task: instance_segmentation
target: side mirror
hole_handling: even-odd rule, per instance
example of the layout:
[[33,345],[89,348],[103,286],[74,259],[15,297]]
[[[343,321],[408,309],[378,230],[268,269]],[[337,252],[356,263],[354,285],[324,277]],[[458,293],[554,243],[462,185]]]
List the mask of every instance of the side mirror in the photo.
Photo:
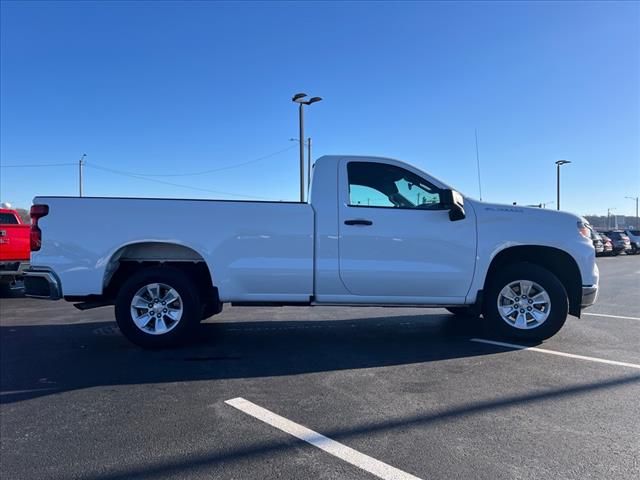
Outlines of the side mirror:
[[441,202],[445,207],[449,209],[449,217],[451,221],[457,221],[466,218],[464,207],[464,200],[462,196],[459,192],[450,189],[446,189],[441,191]]

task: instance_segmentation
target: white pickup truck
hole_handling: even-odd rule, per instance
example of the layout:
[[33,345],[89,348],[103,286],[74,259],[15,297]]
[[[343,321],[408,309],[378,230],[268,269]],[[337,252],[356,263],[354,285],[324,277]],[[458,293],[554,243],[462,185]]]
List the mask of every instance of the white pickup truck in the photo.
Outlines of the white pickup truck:
[[221,311],[223,303],[246,306],[283,305],[360,305],[444,307],[456,315],[481,316],[493,334],[529,340],[547,339],[561,328],[568,314],[579,316],[582,308],[596,302],[599,276],[593,244],[582,219],[572,214],[535,208],[489,204],[465,198],[444,183],[405,163],[388,158],[349,156],[324,156],[315,163],[309,203],[170,199],[35,197],[32,209],[32,267],[24,274],[28,296],[76,302],[79,309],[115,304],[115,317],[124,336],[142,347],[162,347],[185,341],[201,321]]

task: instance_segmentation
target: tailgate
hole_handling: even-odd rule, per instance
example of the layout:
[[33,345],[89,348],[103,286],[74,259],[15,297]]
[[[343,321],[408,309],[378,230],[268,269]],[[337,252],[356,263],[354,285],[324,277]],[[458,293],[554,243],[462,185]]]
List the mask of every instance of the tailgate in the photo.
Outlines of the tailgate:
[[25,261],[30,259],[30,225],[0,225],[0,261]]

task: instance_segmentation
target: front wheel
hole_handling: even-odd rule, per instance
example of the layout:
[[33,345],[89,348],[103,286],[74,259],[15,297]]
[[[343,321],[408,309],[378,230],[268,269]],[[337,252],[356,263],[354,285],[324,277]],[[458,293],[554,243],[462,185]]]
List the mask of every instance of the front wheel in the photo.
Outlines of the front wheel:
[[162,348],[185,342],[197,326],[201,318],[202,307],[196,288],[190,278],[180,269],[163,266],[143,269],[132,275],[121,287],[116,297],[115,308],[116,320],[121,331],[130,341],[144,348]]
[[537,341],[549,338],[559,331],[565,323],[568,312],[568,295],[563,285],[555,275],[546,269],[537,265],[523,262],[507,266],[491,279],[484,302],[484,317],[490,328],[500,335],[523,340]]

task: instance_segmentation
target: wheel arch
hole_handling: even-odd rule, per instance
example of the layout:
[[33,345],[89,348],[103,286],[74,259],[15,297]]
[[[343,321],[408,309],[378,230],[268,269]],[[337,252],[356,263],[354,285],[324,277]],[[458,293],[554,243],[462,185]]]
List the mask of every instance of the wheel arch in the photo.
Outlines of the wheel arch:
[[569,314],[580,317],[582,293],[582,277],[577,263],[573,257],[565,251],[554,247],[533,245],[520,245],[503,249],[494,256],[488,269],[484,285],[484,291],[486,291],[490,281],[499,269],[512,263],[525,262],[538,265],[552,272],[561,282],[567,292],[569,303]]
[[218,301],[218,292],[210,269],[202,254],[191,247],[177,243],[161,241],[140,241],[126,244],[118,248],[109,258],[106,262],[103,278],[103,296],[107,298],[114,298],[118,289],[127,278],[141,269],[153,266],[169,265],[182,270],[195,280],[203,297]]

